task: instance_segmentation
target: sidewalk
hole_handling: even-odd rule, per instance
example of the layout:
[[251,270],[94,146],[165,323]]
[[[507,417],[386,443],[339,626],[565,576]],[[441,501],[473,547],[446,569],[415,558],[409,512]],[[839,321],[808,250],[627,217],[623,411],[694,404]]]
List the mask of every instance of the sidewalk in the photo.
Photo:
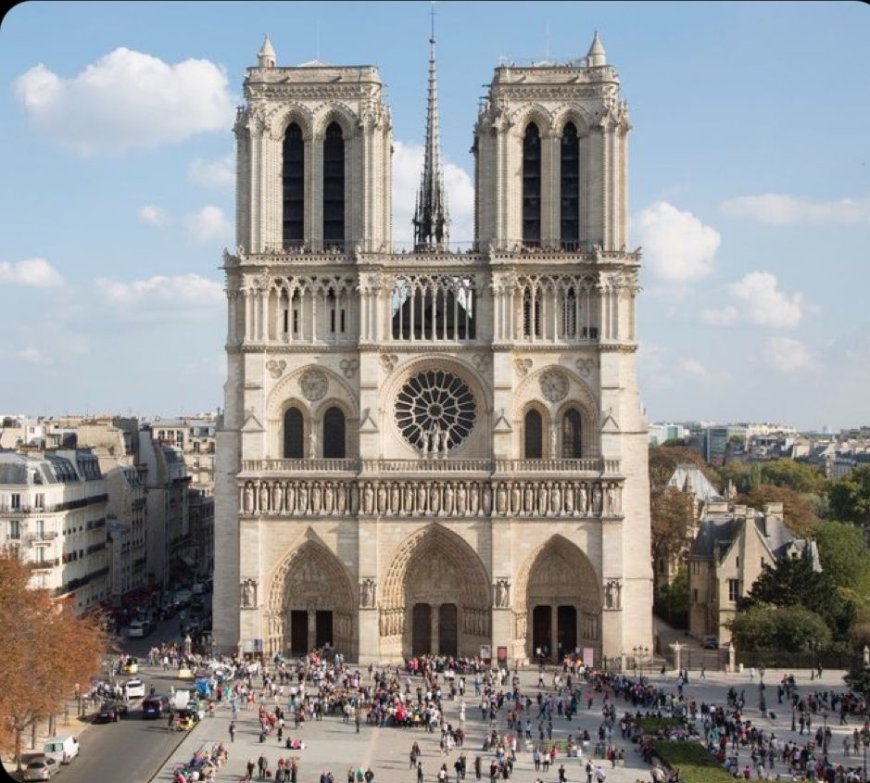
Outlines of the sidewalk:
[[[482,755],[486,781],[489,757],[480,750],[484,733],[489,730],[489,723],[482,721],[472,685],[465,694],[467,739],[465,746],[441,757],[438,742],[441,735],[420,729],[379,728],[362,725],[358,735],[353,723],[346,724],[337,716],[324,717],[322,722],[306,721],[302,729],[294,731],[290,720],[283,737],[301,737],[308,748],[296,751],[287,750],[273,734],[260,744],[256,710],[240,710],[236,722],[235,743],[231,743],[228,729],[231,717],[230,706],[221,704],[213,718],[207,717],[191,731],[165,766],[151,780],[162,782],[171,781],[174,768],[189,761],[195,752],[223,740],[229,752],[228,763],[218,771],[217,781],[239,781],[245,774],[245,763],[265,755],[273,771],[279,758],[297,757],[299,768],[299,783],[317,783],[322,771],[331,770],[337,783],[344,783],[348,767],[371,766],[377,783],[416,783],[416,774],[409,769],[408,754],[415,739],[421,745],[425,783],[435,783],[440,765],[446,762],[450,783],[456,779],[452,764],[463,750],[468,758],[467,782],[474,780],[473,765],[475,755]],[[790,731],[791,711],[777,705],[776,685],[784,672],[768,670],[765,675],[767,704],[777,714],[775,719],[761,718],[758,708],[758,681],[751,681],[749,673],[737,674],[709,673],[703,681],[691,675],[685,696],[701,701],[724,703],[729,686],[746,692],[747,713],[758,726],[774,731],[779,738],[801,741],[808,739]],[[560,762],[565,766],[569,783],[585,783],[585,759],[559,758],[547,773],[534,771],[530,753],[519,749],[512,779],[516,783],[530,783],[539,777],[546,783],[556,783]],[[625,749],[625,765],[614,768],[608,762],[597,759],[606,772],[609,783],[633,783],[650,780],[649,766],[643,763],[633,744],[615,739],[615,744]],[[591,711],[582,709],[571,724],[559,716],[553,720],[553,740],[562,739],[586,727],[594,737],[601,720],[601,699],[598,695]],[[826,689],[845,690],[841,672],[826,672],[822,679],[810,681],[810,671],[794,673],[801,693]],[[828,721],[834,735],[829,749],[832,760],[859,763],[855,757],[844,759],[842,738],[856,726],[839,727],[837,718]],[[520,671],[523,692],[533,697],[537,692],[538,670]],[[445,720],[458,726],[459,700],[445,702]],[[652,678],[658,684],[676,691],[674,672]],[[629,709],[628,702],[616,701],[618,715]],[[532,706],[532,721],[537,733],[536,706]],[[500,733],[506,729],[503,714],[498,726]],[[544,679],[549,685],[552,681],[552,667]],[[783,772],[781,764],[773,772]]]

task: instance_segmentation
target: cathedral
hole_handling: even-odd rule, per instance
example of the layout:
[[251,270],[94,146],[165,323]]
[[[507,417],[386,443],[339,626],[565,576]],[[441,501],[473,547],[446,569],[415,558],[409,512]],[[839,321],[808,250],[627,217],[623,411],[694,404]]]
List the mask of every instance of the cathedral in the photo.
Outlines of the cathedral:
[[391,120],[377,66],[280,65],[268,37],[244,80],[245,105],[237,113],[236,250],[224,253],[228,313],[226,402],[217,435],[214,618],[214,645],[217,652],[297,655],[327,645],[353,662],[397,662],[414,655],[483,656],[509,665],[572,654],[594,663],[652,645],[652,614],[647,428],[637,387],[635,309],[641,253],[627,250],[627,136],[631,127],[619,80],[596,33],[587,56],[567,63],[497,66],[474,126],[475,236],[452,237],[441,161],[434,33],[430,43],[425,154],[413,223],[414,242],[399,248],[391,238]]

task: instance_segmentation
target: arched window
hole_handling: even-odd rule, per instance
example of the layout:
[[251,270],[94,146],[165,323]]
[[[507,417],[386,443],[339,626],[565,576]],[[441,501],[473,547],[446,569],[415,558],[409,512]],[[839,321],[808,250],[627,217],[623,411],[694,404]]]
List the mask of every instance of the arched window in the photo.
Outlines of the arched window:
[[283,143],[283,169],[282,173],[283,195],[283,243],[285,247],[298,246],[304,241],[304,144],[300,127],[295,123],[291,123],[286,132]]
[[563,294],[562,307],[562,338],[575,338],[577,335],[577,326],[579,310],[579,306],[578,299],[575,293],[575,289],[571,287]]
[[540,246],[541,236],[541,146],[539,129],[534,123],[530,123],[526,129],[523,141],[523,166],[522,170],[523,182],[522,223],[522,239],[524,244],[532,246]]
[[561,143],[561,240],[563,248],[570,249],[575,249],[580,238],[579,227],[579,205],[580,151],[577,130],[574,124],[570,122],[564,127]]
[[527,338],[541,338],[542,309],[543,305],[541,292],[538,290],[531,290],[526,287],[523,297],[523,336]]
[[342,411],[336,407],[330,407],[325,413],[323,421],[323,458],[329,458],[342,459],[346,457],[345,436],[345,417]]
[[531,410],[526,413],[524,421],[524,457],[527,459],[541,459],[543,456],[543,426],[542,417],[539,411],[535,410]]
[[283,455],[285,459],[300,459],[304,458],[304,426],[302,414],[300,410],[296,408],[289,408],[284,415],[283,426]]
[[565,413],[562,420],[562,457],[566,459],[573,459],[582,457],[582,447],[581,416],[578,410],[572,408]]
[[335,121],[327,127],[323,147],[323,239],[325,247],[336,247],[343,248],[345,237],[344,215],[345,209],[345,178],[344,174],[345,162],[344,142],[341,128]]

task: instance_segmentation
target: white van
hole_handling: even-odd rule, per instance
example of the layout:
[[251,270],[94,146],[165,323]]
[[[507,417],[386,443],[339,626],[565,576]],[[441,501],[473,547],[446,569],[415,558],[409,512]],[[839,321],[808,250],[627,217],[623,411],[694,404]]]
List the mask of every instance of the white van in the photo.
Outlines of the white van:
[[77,740],[73,735],[67,736],[58,736],[50,738],[44,743],[43,750],[44,754],[53,758],[60,764],[69,764],[79,753],[79,744]]

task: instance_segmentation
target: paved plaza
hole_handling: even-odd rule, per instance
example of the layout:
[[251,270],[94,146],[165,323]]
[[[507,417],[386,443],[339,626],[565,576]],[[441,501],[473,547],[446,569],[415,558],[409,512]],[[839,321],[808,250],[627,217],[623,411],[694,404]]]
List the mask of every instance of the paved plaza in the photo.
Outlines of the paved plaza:
[[[332,771],[336,783],[346,782],[348,768],[372,768],[375,783],[417,783],[416,772],[409,768],[409,755],[413,741],[420,743],[425,783],[437,783],[437,773],[443,762],[447,765],[449,783],[456,779],[453,765],[460,753],[467,754],[467,781],[474,781],[474,758],[482,756],[483,780],[487,781],[492,751],[482,751],[484,735],[491,731],[489,720],[482,720],[471,676],[466,676],[466,743],[443,757],[439,747],[440,733],[418,728],[370,727],[363,721],[358,734],[354,722],[344,723],[340,716],[328,715],[321,721],[306,720],[304,727],[294,731],[292,718],[287,720],[283,739],[301,737],[307,748],[291,752],[272,733],[261,745],[256,710],[240,709],[235,722],[235,740],[230,744],[231,707],[221,702],[213,717],[207,717],[192,730],[153,781],[172,781],[174,768],[190,760],[194,753],[223,740],[229,751],[228,762],[217,772],[217,781],[238,781],[246,775],[246,763],[265,755],[273,771],[279,758],[296,757],[299,768],[298,783],[318,783],[322,771]],[[810,679],[810,671],[768,670],[765,674],[767,706],[776,716],[760,718],[758,676],[746,671],[740,674],[707,673],[704,680],[693,670],[683,691],[687,700],[725,705],[728,688],[746,692],[746,717],[783,740],[794,739],[803,745],[809,738],[791,731],[791,709],[777,703],[776,686],[784,674],[794,674],[800,695],[827,690],[845,691],[841,671],[825,672],[821,679]],[[536,772],[524,743],[519,743],[511,780],[521,783],[532,783],[539,778],[545,783],[557,783],[559,765],[564,763],[568,783],[586,783],[586,754],[581,758],[558,757],[548,772]],[[607,783],[633,783],[651,780],[650,771],[631,742],[620,740],[617,725],[613,738],[614,745],[624,748],[625,763],[614,768],[608,760],[592,757],[605,770]],[[561,740],[587,729],[594,740],[584,752],[593,751],[601,719],[602,694],[596,693],[592,708],[587,710],[584,697],[579,712],[570,723],[563,716],[553,715],[553,740]],[[833,733],[828,756],[834,762],[861,767],[864,756],[845,757],[843,740],[859,725],[853,717],[847,726],[839,726],[839,717],[833,714],[827,719]],[[535,668],[519,672],[522,693],[536,700],[540,672]],[[445,722],[459,726],[460,697],[455,700],[444,698]],[[654,684],[676,694],[676,672],[653,676]],[[500,735],[508,731],[506,720],[507,700],[494,725]],[[772,774],[773,779],[791,780],[779,761]],[[537,704],[530,709],[534,739],[538,738]],[[617,717],[631,709],[629,702],[616,698]],[[552,692],[554,669],[549,666],[544,675],[547,691]],[[740,766],[749,761],[747,749],[740,749]],[[364,685],[372,682],[366,669],[362,669]],[[412,694],[421,680],[415,676],[412,680]],[[813,731],[823,717],[813,715]]]

